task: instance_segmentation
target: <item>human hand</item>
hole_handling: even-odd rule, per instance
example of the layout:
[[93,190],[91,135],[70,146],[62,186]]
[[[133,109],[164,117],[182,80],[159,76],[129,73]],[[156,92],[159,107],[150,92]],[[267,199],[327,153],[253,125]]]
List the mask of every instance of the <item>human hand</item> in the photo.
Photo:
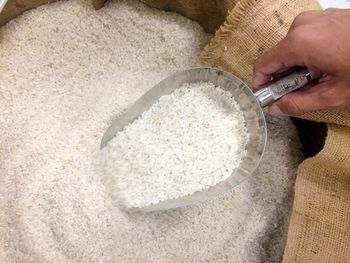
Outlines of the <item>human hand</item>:
[[289,30],[288,34],[274,47],[269,50],[257,59],[254,66],[253,81],[253,89],[257,89],[269,80],[273,74],[284,71],[295,66],[305,66],[321,75],[317,83],[313,83],[295,92],[286,95],[279,100],[268,107],[267,111],[272,114],[277,115],[288,115],[297,116],[309,112],[326,109],[350,106],[350,9],[346,10],[334,9],[328,9],[324,11],[313,11],[305,12],[296,17]]

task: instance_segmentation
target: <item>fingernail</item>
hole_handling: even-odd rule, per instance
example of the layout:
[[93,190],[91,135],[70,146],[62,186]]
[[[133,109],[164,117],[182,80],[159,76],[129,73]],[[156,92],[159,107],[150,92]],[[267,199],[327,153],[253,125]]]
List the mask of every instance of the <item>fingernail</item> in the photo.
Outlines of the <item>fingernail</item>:
[[267,112],[273,115],[283,115],[283,113],[279,107],[278,105],[272,105],[267,108]]

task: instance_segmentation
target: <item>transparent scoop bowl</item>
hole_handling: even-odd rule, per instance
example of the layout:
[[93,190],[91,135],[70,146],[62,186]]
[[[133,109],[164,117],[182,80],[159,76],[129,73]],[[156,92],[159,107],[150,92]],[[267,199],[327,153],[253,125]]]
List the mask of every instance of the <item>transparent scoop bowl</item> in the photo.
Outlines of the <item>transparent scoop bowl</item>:
[[212,82],[215,86],[219,86],[223,89],[229,91],[237,102],[243,112],[249,137],[248,141],[244,149],[245,153],[239,165],[226,180],[222,181],[217,184],[206,189],[192,194],[174,199],[170,199],[145,207],[128,209],[131,210],[144,211],[148,212],[165,210],[197,204],[222,194],[226,193],[239,184],[254,173],[260,162],[264,152],[267,136],[266,123],[264,115],[259,103],[250,88],[241,80],[228,72],[213,68],[192,68],[187,70],[176,73],[163,80],[152,88],[139,99],[134,104],[115,120],[103,136],[101,143],[101,149],[106,146],[113,137],[127,125],[139,117],[143,112],[147,110],[164,95],[170,94],[184,83],[188,83],[202,81]]

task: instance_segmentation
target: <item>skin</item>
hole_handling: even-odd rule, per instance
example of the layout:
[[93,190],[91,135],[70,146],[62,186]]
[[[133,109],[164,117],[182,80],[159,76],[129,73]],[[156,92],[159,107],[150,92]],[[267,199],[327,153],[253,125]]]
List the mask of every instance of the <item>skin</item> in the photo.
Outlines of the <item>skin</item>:
[[345,10],[335,9],[328,9],[324,11],[313,11],[305,12],[296,17],[289,30],[288,34],[275,46],[259,57],[255,63],[252,83],[255,90],[268,81],[275,74],[297,65],[304,66],[316,71],[321,74],[321,78],[316,82],[307,86],[302,89],[285,96],[267,108],[268,112],[274,115],[284,115],[299,116],[309,112],[320,110],[345,107],[350,106],[350,9]]

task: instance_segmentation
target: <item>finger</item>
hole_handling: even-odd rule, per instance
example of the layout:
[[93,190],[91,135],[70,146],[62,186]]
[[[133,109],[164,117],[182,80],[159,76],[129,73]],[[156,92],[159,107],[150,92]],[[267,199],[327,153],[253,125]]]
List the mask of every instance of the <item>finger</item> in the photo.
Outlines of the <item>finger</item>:
[[280,70],[272,74],[273,80],[277,80],[287,76],[292,73],[296,71],[297,69],[298,71],[298,67],[294,67],[284,70]]
[[303,59],[304,53],[303,49],[298,48],[299,44],[297,40],[293,40],[288,36],[284,39],[274,47],[269,50],[258,58],[254,65],[253,74],[253,78],[252,82],[254,90],[255,89],[264,84],[270,79],[272,74],[278,71],[285,70],[297,65],[301,66],[305,65]]
[[[282,115],[299,116],[309,112],[335,107],[340,105],[341,103],[339,100],[329,95],[333,93],[329,90],[334,90],[335,88],[331,86],[327,83],[323,83],[295,92],[286,95],[269,107],[266,111],[273,115]],[[334,91],[333,94],[337,94]]]
[[[288,114],[281,104],[283,101],[281,102],[283,96],[280,100],[274,103],[268,107],[267,108],[265,111],[273,115],[277,115],[275,116],[282,115],[288,115]],[[289,97],[294,94],[297,93],[301,93],[304,91],[305,95],[307,90],[308,90],[312,92],[312,88],[318,84],[317,82],[313,82],[303,87],[297,91],[296,91],[293,93],[289,94]],[[288,99],[287,95],[285,95],[283,100],[286,100],[285,96]]]

